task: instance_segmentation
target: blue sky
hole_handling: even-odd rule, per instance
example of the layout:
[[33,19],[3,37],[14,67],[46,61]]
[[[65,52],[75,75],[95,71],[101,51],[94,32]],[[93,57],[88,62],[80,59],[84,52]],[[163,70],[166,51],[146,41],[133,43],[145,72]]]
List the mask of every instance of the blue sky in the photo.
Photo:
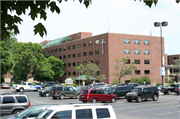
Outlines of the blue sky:
[[[74,33],[81,32],[92,32],[93,36],[96,35],[109,32],[116,33],[130,34],[145,35],[150,35],[150,31],[153,36],[160,36],[160,27],[154,27],[154,22],[159,22],[168,21],[168,26],[162,28],[162,34],[165,40],[165,53],[169,55],[180,54],[180,3],[178,4],[173,0],[159,0],[159,3],[155,6],[154,4],[151,9],[142,2],[131,0],[92,0],[92,4],[86,9],[84,5],[79,3],[79,0],[68,0],[68,2],[64,2],[64,0],[61,4],[57,3],[60,8],[61,12],[60,14],[55,13],[51,13],[50,10],[47,10],[47,19],[46,21],[38,19],[34,21],[30,19],[29,15],[22,15],[23,23],[19,25],[20,34],[16,36],[19,42],[29,42],[38,43],[44,40],[52,40],[66,36]],[[47,35],[42,38],[38,35],[34,35],[33,26],[40,22],[43,23],[47,31]]]

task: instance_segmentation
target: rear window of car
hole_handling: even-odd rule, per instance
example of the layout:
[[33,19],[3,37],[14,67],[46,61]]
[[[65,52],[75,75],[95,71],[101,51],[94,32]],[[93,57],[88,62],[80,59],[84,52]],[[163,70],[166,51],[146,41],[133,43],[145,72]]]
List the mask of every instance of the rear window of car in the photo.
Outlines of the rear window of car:
[[97,108],[96,110],[97,118],[109,118],[110,116],[110,114],[108,108]]
[[25,96],[15,96],[18,102],[21,103],[27,102],[27,100]]
[[57,87],[57,89],[56,87],[57,91],[62,91],[63,89],[63,87]]
[[71,119],[72,117],[72,111],[70,110],[66,110],[68,111],[63,111],[57,112],[53,115],[52,119]]
[[88,90],[83,90],[82,89],[81,94],[88,94]]
[[98,92],[95,90],[91,90],[90,94],[96,94]]
[[81,110],[76,110],[76,119],[93,119],[92,114],[92,110],[90,109],[79,109]]

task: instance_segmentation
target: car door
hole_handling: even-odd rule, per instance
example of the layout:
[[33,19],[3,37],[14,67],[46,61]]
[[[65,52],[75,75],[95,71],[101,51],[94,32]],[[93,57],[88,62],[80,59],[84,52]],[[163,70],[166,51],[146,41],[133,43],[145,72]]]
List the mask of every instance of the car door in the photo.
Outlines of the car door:
[[15,105],[15,100],[13,96],[5,96],[3,97],[2,98],[2,103],[0,104],[1,110],[1,114],[4,115],[10,115],[11,114],[11,110],[12,110],[14,103]]
[[109,92],[105,90],[104,91],[104,101],[111,101],[111,96],[110,92]]
[[70,92],[69,96],[70,94],[70,97],[75,97],[76,95],[76,91],[72,88],[74,87],[69,87]]
[[64,87],[64,93],[66,97],[70,97],[70,95],[71,91],[70,91],[69,87]]
[[35,85],[31,83],[28,83],[27,90],[35,90]]
[[96,93],[97,101],[104,101],[104,90],[96,90]]

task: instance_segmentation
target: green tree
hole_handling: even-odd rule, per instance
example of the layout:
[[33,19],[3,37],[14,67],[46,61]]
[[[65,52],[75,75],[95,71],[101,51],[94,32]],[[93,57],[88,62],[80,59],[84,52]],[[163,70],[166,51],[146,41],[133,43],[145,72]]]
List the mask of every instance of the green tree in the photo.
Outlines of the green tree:
[[98,78],[101,82],[104,78],[105,79],[106,78],[102,75],[99,75]]
[[112,84],[111,82],[112,85],[119,84],[119,81],[117,79],[113,79]]
[[89,85],[91,82],[91,78],[89,77],[95,77],[97,72],[101,70],[96,66],[96,64],[91,63],[93,62],[88,62],[88,64],[80,64],[78,65],[80,66],[76,67],[76,71],[80,71],[80,73],[82,73],[86,75],[86,81]]
[[12,53],[12,45],[15,43],[17,43],[17,39],[15,33],[11,31],[9,31],[7,32],[11,35],[4,40],[6,47],[8,47],[8,48]]
[[144,84],[145,81],[146,84],[150,84],[151,80],[152,81],[149,76],[142,76],[139,78],[137,77],[131,78],[131,82],[135,83]]
[[46,58],[47,58],[51,56],[49,53],[46,52],[42,55]]
[[120,60],[116,59],[116,63],[113,74],[113,75],[117,76],[114,78],[117,79],[119,82],[120,83],[122,77],[125,77],[123,76],[133,73],[131,72],[137,70],[137,66],[134,65],[134,62],[130,63],[132,64],[127,64],[128,62],[129,57],[125,57],[127,58],[122,58],[122,60]]
[[10,52],[8,48],[8,46],[7,48],[4,41],[1,41],[0,50],[1,48],[0,52],[1,50],[1,58],[0,62],[1,72],[1,82],[4,82],[4,74],[7,74],[8,71],[10,71],[13,65]]

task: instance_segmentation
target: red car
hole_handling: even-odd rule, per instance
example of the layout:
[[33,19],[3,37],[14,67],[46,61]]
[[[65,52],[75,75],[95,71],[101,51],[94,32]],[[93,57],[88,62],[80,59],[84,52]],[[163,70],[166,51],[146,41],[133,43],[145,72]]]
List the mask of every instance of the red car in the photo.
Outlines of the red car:
[[83,103],[90,102],[94,103],[99,102],[111,101],[112,103],[116,102],[117,98],[117,96],[113,94],[106,90],[102,89],[85,89],[87,90],[82,90],[80,95],[79,97],[79,101],[82,101]]

